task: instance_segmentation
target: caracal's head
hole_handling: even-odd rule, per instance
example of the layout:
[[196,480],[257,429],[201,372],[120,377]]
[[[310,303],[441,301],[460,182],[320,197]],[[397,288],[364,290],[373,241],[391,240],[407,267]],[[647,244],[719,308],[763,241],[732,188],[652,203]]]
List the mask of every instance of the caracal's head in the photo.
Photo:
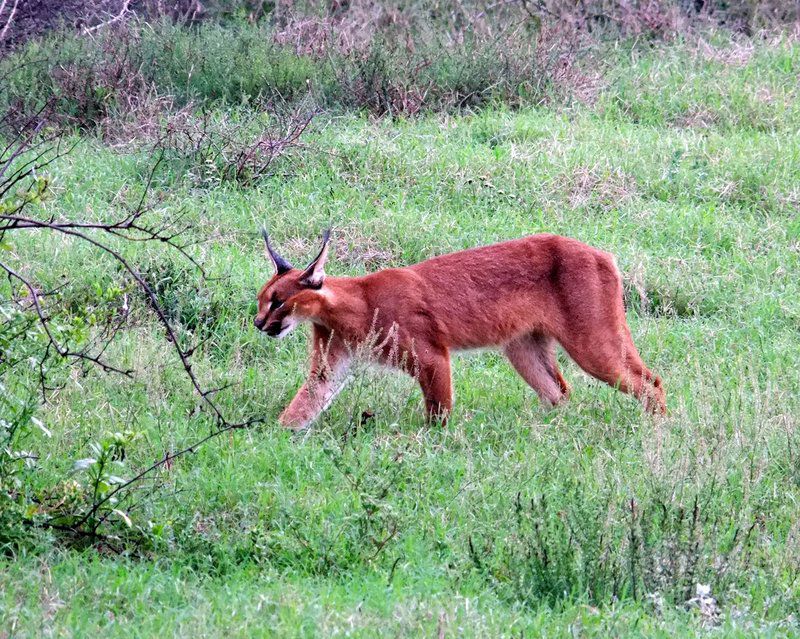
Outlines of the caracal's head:
[[303,320],[295,313],[302,304],[304,295],[307,291],[316,291],[322,288],[325,278],[324,266],[327,259],[331,231],[326,230],[322,239],[323,244],[319,253],[304,270],[295,268],[272,248],[266,230],[261,230],[265,241],[266,253],[273,266],[274,273],[270,280],[263,286],[258,294],[258,310],[254,322],[256,328],[263,331],[271,337],[280,338],[285,336]]

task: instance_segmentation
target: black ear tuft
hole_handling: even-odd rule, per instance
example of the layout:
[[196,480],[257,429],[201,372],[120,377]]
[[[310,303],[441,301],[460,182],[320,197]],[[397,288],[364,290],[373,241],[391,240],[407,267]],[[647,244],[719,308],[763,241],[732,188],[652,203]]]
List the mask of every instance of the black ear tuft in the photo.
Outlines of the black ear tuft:
[[291,264],[273,250],[270,243],[268,234],[265,228],[262,227],[261,232],[265,242],[267,256],[273,264],[276,274],[280,275],[289,271],[293,268]]

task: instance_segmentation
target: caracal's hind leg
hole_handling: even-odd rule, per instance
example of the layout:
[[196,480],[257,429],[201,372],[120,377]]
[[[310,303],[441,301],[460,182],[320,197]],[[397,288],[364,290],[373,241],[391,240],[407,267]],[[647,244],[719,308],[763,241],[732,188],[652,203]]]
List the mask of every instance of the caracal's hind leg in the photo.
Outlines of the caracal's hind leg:
[[666,414],[665,394],[661,379],[646,367],[634,345],[628,328],[626,324],[622,328],[618,326],[598,327],[591,331],[583,330],[577,336],[566,336],[560,341],[572,359],[586,372],[598,379],[638,398],[649,412],[660,414]]
[[505,345],[504,351],[514,368],[537,394],[542,402],[548,406],[558,405],[568,398],[570,389],[558,368],[556,358],[556,339],[541,333],[530,333],[517,338]]
[[300,430],[309,426],[330,404],[345,384],[350,363],[350,353],[344,344],[322,327],[314,325],[311,367],[308,378],[279,417],[279,421],[283,426],[295,430]]
[[666,415],[666,396],[661,378],[650,370],[643,362],[633,342],[630,332],[626,326],[622,340],[624,345],[626,366],[631,376],[632,392],[642,403],[646,410],[654,414]]

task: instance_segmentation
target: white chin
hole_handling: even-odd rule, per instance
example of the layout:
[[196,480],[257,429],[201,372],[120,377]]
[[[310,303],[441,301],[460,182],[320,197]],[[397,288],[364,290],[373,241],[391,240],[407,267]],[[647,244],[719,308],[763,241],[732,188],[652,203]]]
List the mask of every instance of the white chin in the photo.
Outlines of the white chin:
[[276,335],[276,338],[280,339],[284,337],[288,334],[294,329],[296,325],[296,321],[288,321],[286,324],[282,325],[281,331]]

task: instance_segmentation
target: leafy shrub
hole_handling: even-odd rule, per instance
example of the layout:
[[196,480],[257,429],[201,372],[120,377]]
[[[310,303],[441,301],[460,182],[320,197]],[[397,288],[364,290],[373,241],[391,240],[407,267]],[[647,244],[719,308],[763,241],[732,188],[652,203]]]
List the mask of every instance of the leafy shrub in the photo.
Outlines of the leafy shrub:
[[154,294],[167,320],[176,324],[188,331],[204,333],[226,313],[222,301],[213,295],[212,290],[198,283],[192,272],[173,261],[163,261],[153,258],[140,264],[141,276]]
[[[605,604],[621,598],[644,599],[648,593],[656,593],[664,600],[679,605],[689,601],[697,583],[710,583],[714,592],[723,593],[736,584],[733,575],[748,575],[758,571],[750,552],[758,536],[765,534],[759,527],[759,515],[739,511],[731,505],[714,504],[710,496],[689,498],[683,502],[651,495],[619,501],[573,481],[566,481],[559,495],[526,497],[517,494],[513,515],[492,537],[468,540],[468,554],[474,570],[483,574],[504,597],[533,606],[543,599],[553,605],[561,600],[587,600],[594,604]],[[717,521],[732,522],[726,530],[716,530]]]
[[[204,332],[223,314],[221,305],[202,295],[206,290],[174,265],[134,268],[119,251],[121,244],[136,242],[166,245],[203,271],[176,239],[182,234],[170,222],[154,225],[146,216],[152,209],[145,205],[150,181],[131,207],[123,204],[117,220],[79,220],[43,215],[40,208],[29,213],[26,207],[39,202],[46,189],[47,179],[42,172],[60,154],[59,135],[38,135],[42,123],[24,125],[22,134],[6,127],[9,142],[0,155],[0,245],[7,253],[0,265],[7,277],[0,289],[0,521],[0,543],[11,552],[25,541],[25,531],[64,530],[71,539],[101,542],[113,548],[108,531],[118,540],[120,524],[133,529],[133,523],[123,508],[143,478],[217,435],[255,422],[229,422],[211,397],[222,389],[205,389],[192,371],[191,356],[200,345],[184,346],[188,332]],[[73,475],[41,478],[32,466],[38,456],[21,451],[33,424],[50,434],[33,416],[33,407],[46,401],[74,375],[86,374],[94,367],[106,372],[130,377],[134,371],[115,365],[105,355],[130,318],[127,294],[132,289],[141,292],[167,336],[183,370],[206,407],[213,413],[216,429],[192,445],[166,454],[128,479],[124,474],[126,449],[136,436],[133,432],[112,432],[91,439],[88,455],[73,464]],[[36,272],[15,251],[12,241],[20,237],[19,230],[70,236],[111,259],[117,268],[116,277],[101,277],[89,286],[47,288],[37,281]],[[155,529],[136,528],[135,534],[143,533],[148,537]]]
[[0,73],[6,89],[0,96],[0,108],[22,120],[50,104],[49,117],[54,121],[89,129],[109,118],[122,117],[153,96],[161,97],[164,108],[179,108],[190,103],[203,104],[252,102],[263,96],[282,96],[289,99],[299,98],[308,91],[307,80],[320,72],[306,60],[297,57],[273,43],[266,29],[253,25],[237,27],[205,26],[192,30],[167,23],[151,25],[133,21],[100,32],[91,38],[60,32],[40,41],[36,41],[0,60]]
[[[0,381],[0,554],[14,550],[25,542],[30,532],[26,524],[32,517],[37,508],[32,487],[32,475],[36,460],[35,454],[23,448],[32,434],[35,424],[40,424],[34,415],[36,403],[31,399],[21,399],[4,384]],[[4,334],[9,326],[6,322],[1,329]],[[9,352],[4,349],[4,357]]]
[[476,107],[495,97],[515,103],[537,103],[557,94],[567,98],[587,79],[576,70],[578,43],[569,30],[545,28],[531,19],[498,37],[466,26],[456,34],[394,23],[381,27],[365,27],[356,40],[359,20],[339,22],[328,19],[317,36],[326,44],[317,50],[286,36],[285,30],[265,24],[203,25],[193,29],[165,22],[149,25],[132,19],[86,37],[62,33],[31,43],[0,61],[0,74],[7,88],[0,100],[0,108],[23,119],[52,101],[51,120],[87,129],[156,103],[165,111],[189,106],[257,104],[265,98],[301,102],[309,92],[323,106],[365,109],[376,114],[413,114],[428,110],[450,110]]
[[263,95],[270,97],[277,95],[290,101],[307,93],[307,81],[316,77],[320,72],[310,59],[297,55],[274,42],[269,28],[263,25],[244,24],[228,26],[209,24],[192,31],[175,25],[161,23],[148,30],[139,24],[132,24],[130,28],[143,31],[142,58],[148,69],[147,78],[161,92],[174,96],[180,105],[190,102],[209,104],[217,102],[236,104],[251,101]]
[[[100,298],[76,308],[77,300],[61,296],[63,291],[37,292],[39,302],[47,316],[47,332],[32,311],[34,301],[24,286],[19,292],[4,290],[0,303],[0,552],[13,553],[30,542],[35,534],[46,528],[68,527],[82,516],[83,512],[114,485],[115,480],[108,478],[113,466],[111,458],[119,459],[119,442],[124,440],[124,436],[103,439],[91,447],[99,463],[86,483],[69,476],[54,479],[41,472],[38,455],[35,451],[36,436],[51,436],[50,432],[36,416],[41,401],[62,385],[69,373],[68,355],[78,354],[92,345],[90,335],[94,329],[116,325],[116,318],[105,316],[117,306],[118,289],[111,288],[93,292]],[[96,518],[88,524],[105,523],[110,515],[120,515],[114,502],[109,499],[108,506],[97,510]],[[55,355],[55,342],[63,352]]]
[[141,72],[141,43],[137,32],[122,28],[110,31],[97,41],[59,33],[41,42],[35,41],[18,52],[0,60],[0,76],[4,78],[5,90],[0,98],[4,112],[15,116],[18,121],[26,120],[48,106],[46,114],[55,121],[83,128],[89,128],[121,109],[123,104],[145,91],[145,81]]

